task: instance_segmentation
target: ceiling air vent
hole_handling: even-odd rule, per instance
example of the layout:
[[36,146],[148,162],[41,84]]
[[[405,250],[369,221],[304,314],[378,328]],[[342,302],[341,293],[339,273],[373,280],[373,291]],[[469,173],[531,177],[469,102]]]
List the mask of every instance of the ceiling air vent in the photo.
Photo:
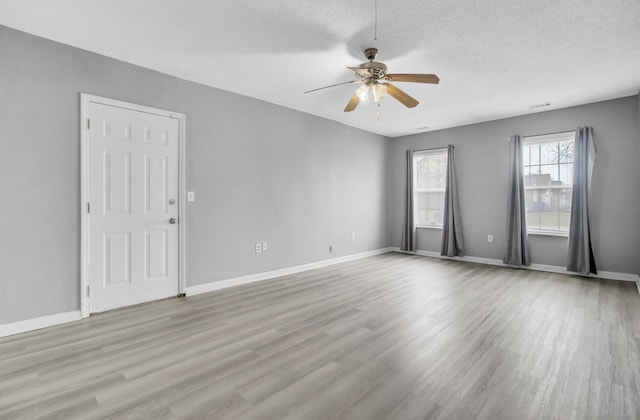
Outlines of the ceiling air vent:
[[531,105],[529,105],[528,108],[530,110],[538,109],[548,107],[552,104],[549,102],[544,102],[546,103],[542,103]]

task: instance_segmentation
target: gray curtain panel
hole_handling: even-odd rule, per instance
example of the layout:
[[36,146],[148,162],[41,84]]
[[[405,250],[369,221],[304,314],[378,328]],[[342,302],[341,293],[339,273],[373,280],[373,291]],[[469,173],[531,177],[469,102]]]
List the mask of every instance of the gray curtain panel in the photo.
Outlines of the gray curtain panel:
[[406,150],[406,182],[405,209],[401,245],[401,250],[405,251],[416,252],[415,226],[413,211],[414,209],[413,196],[413,150]]
[[523,177],[523,169],[521,139],[519,135],[510,136],[509,144],[510,149],[508,183],[507,214],[506,247],[503,262],[507,264],[521,266],[527,266],[531,264],[529,256],[527,227],[526,222],[525,195]]
[[441,249],[441,255],[451,257],[464,255],[464,249],[461,222],[454,162],[454,146],[449,145],[447,151],[447,173],[445,193],[445,199],[442,236]]
[[571,208],[567,270],[584,274],[597,273],[590,232],[590,215],[591,181],[596,152],[593,136],[593,129],[589,127],[580,127],[576,129],[573,180],[573,190]]

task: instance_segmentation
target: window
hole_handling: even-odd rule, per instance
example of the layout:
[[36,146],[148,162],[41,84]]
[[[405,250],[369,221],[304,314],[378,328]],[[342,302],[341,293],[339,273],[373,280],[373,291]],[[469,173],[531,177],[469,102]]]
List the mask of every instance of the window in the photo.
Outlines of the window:
[[569,227],[573,179],[574,144],[575,132],[568,132],[556,134],[540,136],[525,137],[523,143],[523,160],[526,213],[528,232],[533,233],[567,235]]
[[415,152],[413,159],[413,182],[414,204],[414,215],[415,225],[419,227],[442,227],[443,223],[444,204],[447,170],[447,148]]

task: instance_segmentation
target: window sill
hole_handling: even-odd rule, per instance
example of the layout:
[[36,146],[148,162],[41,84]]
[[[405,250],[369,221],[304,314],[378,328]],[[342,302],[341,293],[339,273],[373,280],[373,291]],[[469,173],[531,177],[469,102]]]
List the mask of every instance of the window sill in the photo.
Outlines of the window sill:
[[422,225],[420,226],[416,226],[416,228],[423,229],[437,229],[442,230],[443,227],[442,226],[438,226],[434,225],[435,226],[426,225]]
[[539,236],[550,236],[555,237],[568,238],[568,233],[561,232],[541,231],[528,231],[528,235]]

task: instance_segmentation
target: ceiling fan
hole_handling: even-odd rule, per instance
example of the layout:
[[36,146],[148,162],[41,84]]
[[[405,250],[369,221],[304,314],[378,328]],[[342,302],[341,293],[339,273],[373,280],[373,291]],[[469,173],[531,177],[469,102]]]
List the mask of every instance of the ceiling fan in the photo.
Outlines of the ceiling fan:
[[387,93],[407,107],[412,108],[418,105],[418,101],[400,89],[388,82],[412,82],[438,84],[440,79],[434,74],[387,74],[387,66],[383,63],[374,61],[379,51],[375,48],[368,48],[364,50],[364,55],[369,61],[361,64],[356,67],[346,67],[355,72],[356,80],[336,84],[315,89],[303,93],[304,94],[332,87],[354,83],[362,83],[346,106],[343,112],[350,112],[354,110],[360,102],[367,99],[370,89],[373,95],[375,103],[379,106],[380,102]]

